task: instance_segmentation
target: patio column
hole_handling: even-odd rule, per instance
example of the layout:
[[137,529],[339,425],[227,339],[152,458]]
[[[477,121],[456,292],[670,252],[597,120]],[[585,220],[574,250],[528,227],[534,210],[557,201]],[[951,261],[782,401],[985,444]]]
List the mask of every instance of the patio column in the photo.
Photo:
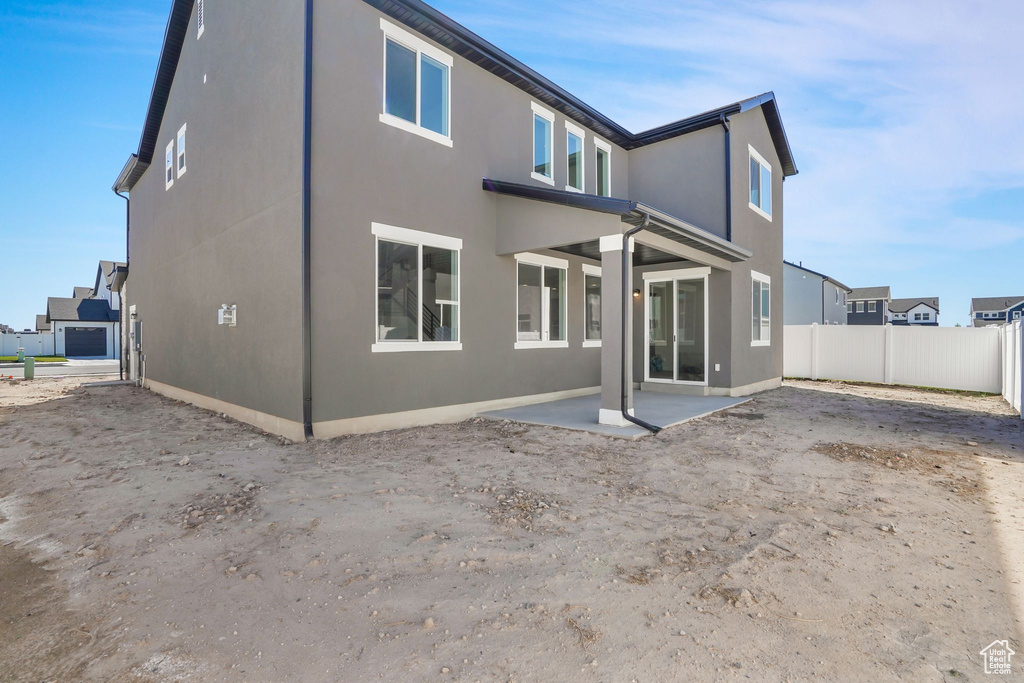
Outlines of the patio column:
[[[621,401],[623,380],[622,353],[623,296],[622,271],[622,255],[623,237],[620,233],[600,237],[600,247],[602,259],[601,296],[602,343],[601,350],[601,401],[599,417],[599,424],[622,426],[629,424],[621,415]],[[626,324],[628,331],[625,348],[627,408],[633,415],[632,348],[632,302],[627,308]],[[632,297],[632,267],[625,272],[628,279],[627,296]],[[629,239],[629,250],[633,251],[633,238]]]

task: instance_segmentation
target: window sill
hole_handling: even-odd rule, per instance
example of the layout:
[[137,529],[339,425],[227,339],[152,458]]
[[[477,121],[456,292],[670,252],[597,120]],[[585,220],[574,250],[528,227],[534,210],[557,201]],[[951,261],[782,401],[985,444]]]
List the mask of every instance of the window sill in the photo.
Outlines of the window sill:
[[568,341],[517,341],[514,345],[514,349],[532,349],[555,348],[568,348]]
[[771,344],[770,340],[768,341],[751,341],[751,347],[769,347]]
[[770,222],[773,220],[771,214],[767,213],[762,209],[758,206],[748,201],[749,208]]
[[531,178],[549,185],[554,186],[554,181],[552,177],[545,176],[537,173],[535,171],[531,171]]
[[569,192],[571,192],[583,194],[585,190],[577,188],[570,185],[566,185],[565,190]]
[[372,345],[371,351],[375,353],[400,352],[431,351],[462,351],[462,342],[418,342],[414,341],[404,342],[393,341],[395,342],[379,342]]
[[379,118],[380,122],[420,136],[451,148],[453,144],[451,137],[443,135],[422,127],[416,124],[386,113],[380,113]]
[[585,340],[582,345],[583,348],[600,348],[602,345],[602,340]]

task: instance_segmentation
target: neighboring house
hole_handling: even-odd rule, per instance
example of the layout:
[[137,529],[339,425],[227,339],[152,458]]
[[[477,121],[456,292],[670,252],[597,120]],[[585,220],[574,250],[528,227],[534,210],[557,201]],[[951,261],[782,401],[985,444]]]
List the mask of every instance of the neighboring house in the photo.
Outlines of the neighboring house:
[[814,323],[829,325],[847,325],[847,297],[851,289],[840,282],[828,276],[809,269],[795,263],[784,261],[784,325],[806,325]]
[[847,324],[852,325],[884,325],[888,320],[888,305],[891,300],[890,286],[876,287],[853,288],[847,298]]
[[52,328],[51,324],[47,319],[46,314],[40,314],[36,316],[35,331],[42,333],[48,333],[52,332]]
[[897,325],[924,326],[938,326],[939,304],[939,297],[926,297],[924,298],[908,298],[892,299],[888,304],[889,317],[888,322]]
[[74,287],[73,292],[73,299],[85,299],[94,298],[95,293],[93,287]]
[[344,0],[310,3],[261,0],[173,1],[138,152],[130,157],[113,188],[129,200],[129,266],[125,287],[131,374],[157,392],[225,413],[290,438],[321,437],[463,419],[483,410],[600,392],[600,422],[622,425],[637,380],[643,389],[738,396],[780,385],[782,376],[783,178],[797,173],[774,96],[769,93],[635,134],[419,0]]
[[54,354],[67,357],[118,358],[120,353],[118,313],[110,308],[109,301],[95,298],[64,298],[50,297],[47,301],[46,322],[50,324],[53,336]]
[[103,299],[109,302],[112,310],[119,311],[121,298],[118,290],[115,286],[115,279],[120,270],[125,270],[127,266],[126,263],[102,260],[99,263],[95,283],[92,291],[94,297]]
[[1024,319],[1024,296],[1011,296],[1009,297],[992,297],[972,298],[970,316],[973,326],[980,327],[999,325]]

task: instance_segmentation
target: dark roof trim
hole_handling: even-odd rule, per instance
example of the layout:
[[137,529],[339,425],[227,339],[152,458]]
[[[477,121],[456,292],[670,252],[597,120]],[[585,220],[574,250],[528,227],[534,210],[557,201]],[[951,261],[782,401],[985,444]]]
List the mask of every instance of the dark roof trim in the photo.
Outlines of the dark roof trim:
[[773,93],[769,92],[649,130],[634,134],[529,67],[421,0],[363,0],[375,8],[450,50],[521,89],[570,118],[594,130],[627,150],[643,146],[719,124],[724,117],[761,107],[786,176],[795,175],[797,171]]
[[784,263],[790,266],[807,272],[824,279],[830,282],[841,289],[845,290],[848,293],[852,292],[851,288],[829,276],[810,269],[798,264],[784,260]]
[[122,170],[114,187],[115,192],[122,192],[130,189],[150,165],[157,145],[157,139],[181,50],[186,35],[194,0],[173,0],[166,28],[142,133],[137,153],[130,158]]
[[623,221],[632,225],[640,225],[646,216],[650,218],[650,230],[659,234],[670,233],[670,238],[732,262],[744,261],[752,257],[752,252],[731,242],[649,205],[620,198],[604,197],[550,188],[482,178],[482,189],[504,195],[558,204],[581,209],[619,215]]

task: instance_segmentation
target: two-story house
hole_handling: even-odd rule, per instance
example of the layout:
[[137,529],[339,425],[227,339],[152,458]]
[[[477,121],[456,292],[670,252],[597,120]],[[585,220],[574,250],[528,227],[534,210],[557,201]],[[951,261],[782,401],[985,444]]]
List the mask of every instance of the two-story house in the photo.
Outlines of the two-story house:
[[784,282],[784,325],[806,325],[814,323],[828,325],[847,325],[847,298],[852,289],[833,278],[805,267],[801,263],[783,262]]
[[885,325],[888,321],[888,306],[891,299],[890,286],[874,287],[853,288],[847,297],[847,325]]
[[126,264],[109,261],[99,261],[95,283],[92,287],[74,287],[71,298],[48,297],[46,314],[37,316],[36,329],[53,335],[53,353],[64,356],[115,359],[121,357],[120,300],[118,292],[113,289],[114,276]]
[[939,297],[925,297],[923,298],[902,298],[892,299],[888,304],[888,321],[894,325],[923,326],[938,326],[939,304]]
[[970,318],[974,327],[984,327],[994,325],[999,325],[1020,320],[1024,317],[1024,296],[1009,296],[1007,297],[990,297],[972,298],[970,313]]
[[133,372],[152,390],[216,410],[291,438],[320,437],[463,419],[484,410],[599,392],[601,423],[621,425],[631,418],[635,384],[646,390],[741,396],[781,384],[783,179],[797,172],[774,96],[768,93],[635,134],[440,12],[418,0],[197,0],[174,0],[138,151],[130,157],[113,188],[129,201],[129,271],[125,288]]

